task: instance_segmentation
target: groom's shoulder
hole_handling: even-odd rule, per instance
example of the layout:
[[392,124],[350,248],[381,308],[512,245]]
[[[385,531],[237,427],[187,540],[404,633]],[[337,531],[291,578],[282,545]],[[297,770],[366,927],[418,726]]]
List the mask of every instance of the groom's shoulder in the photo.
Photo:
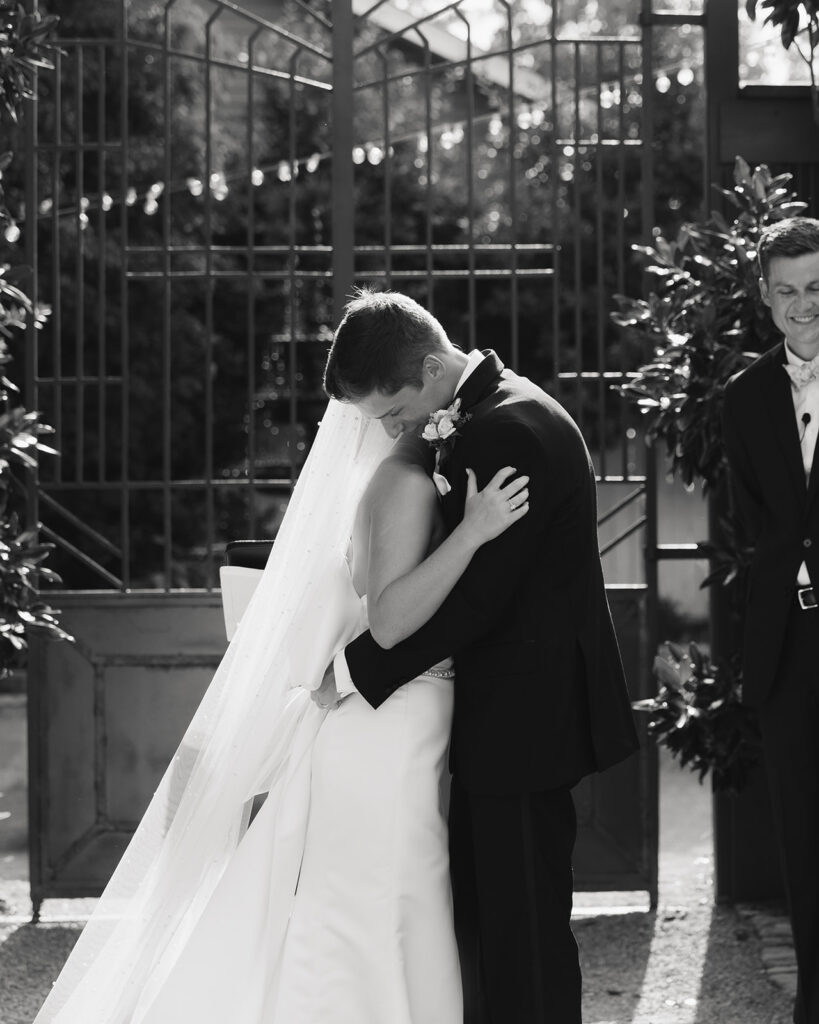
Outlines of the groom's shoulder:
[[491,443],[530,445],[534,448],[553,450],[556,439],[567,454],[585,446],[575,421],[558,401],[529,379],[505,371],[495,392],[470,429],[471,439],[477,444]]
[[765,387],[770,380],[772,375],[782,370],[777,370],[777,365],[782,363],[782,344],[780,343],[760,354],[756,355],[748,365],[731,376],[726,383],[725,388],[726,396],[732,398],[752,393],[758,388]]
[[534,422],[552,422],[556,420],[576,429],[574,421],[563,405],[543,388],[528,378],[505,370],[502,376],[499,390],[501,398],[501,407],[507,407],[510,412],[527,419],[534,418]]

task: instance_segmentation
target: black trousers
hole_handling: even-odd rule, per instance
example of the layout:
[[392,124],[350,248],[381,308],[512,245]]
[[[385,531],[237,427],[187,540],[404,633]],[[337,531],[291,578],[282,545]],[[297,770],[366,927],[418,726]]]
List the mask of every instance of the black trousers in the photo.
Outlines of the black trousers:
[[571,860],[577,829],[574,804],[568,788],[505,796],[486,796],[469,793],[453,782],[450,806],[450,848],[456,930],[463,975],[465,1024],[581,1024],[581,978],[577,947],[570,925],[573,882]]
[[798,971],[798,988],[794,1019],[797,1024],[819,1024],[819,609],[801,610],[795,602],[791,613],[776,679],[771,695],[759,711],[762,739],[780,855],[790,913]]

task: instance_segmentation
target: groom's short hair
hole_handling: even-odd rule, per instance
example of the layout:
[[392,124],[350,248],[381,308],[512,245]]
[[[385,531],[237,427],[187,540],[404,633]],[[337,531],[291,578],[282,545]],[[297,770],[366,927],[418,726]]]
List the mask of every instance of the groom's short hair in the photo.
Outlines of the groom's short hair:
[[792,217],[774,223],[763,230],[757,248],[757,253],[761,277],[767,282],[771,260],[777,257],[792,258],[819,252],[819,220],[807,217]]
[[360,289],[345,307],[344,315],[336,331],[325,368],[324,387],[329,396],[344,401],[355,401],[378,391],[390,396],[409,385],[419,388],[423,386],[422,366],[425,356],[432,352],[441,352],[451,347],[443,328],[436,318],[410,297],[397,292]]

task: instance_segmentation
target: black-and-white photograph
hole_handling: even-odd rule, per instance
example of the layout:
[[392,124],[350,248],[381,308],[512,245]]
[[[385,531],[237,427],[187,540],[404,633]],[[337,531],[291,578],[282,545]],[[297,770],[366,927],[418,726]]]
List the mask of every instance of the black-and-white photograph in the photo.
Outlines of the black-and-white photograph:
[[819,4],[794,0],[0,0],[0,1024],[819,1024],[819,471],[812,473],[819,429]]

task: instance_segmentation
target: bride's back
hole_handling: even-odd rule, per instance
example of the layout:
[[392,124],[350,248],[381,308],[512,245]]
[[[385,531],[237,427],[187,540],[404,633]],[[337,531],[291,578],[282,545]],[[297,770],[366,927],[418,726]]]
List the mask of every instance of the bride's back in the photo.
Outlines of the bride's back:
[[[427,536],[426,554],[435,549],[444,537],[443,523],[437,503],[435,488],[431,475],[434,458],[433,450],[419,437],[405,435],[398,441],[388,457],[377,468],[360,502],[354,524],[349,561],[354,586],[359,595],[366,595],[371,549],[374,536],[378,536],[381,543],[400,544],[409,542],[408,530],[418,530],[417,536]],[[400,509],[402,513],[400,526],[389,527]]]

